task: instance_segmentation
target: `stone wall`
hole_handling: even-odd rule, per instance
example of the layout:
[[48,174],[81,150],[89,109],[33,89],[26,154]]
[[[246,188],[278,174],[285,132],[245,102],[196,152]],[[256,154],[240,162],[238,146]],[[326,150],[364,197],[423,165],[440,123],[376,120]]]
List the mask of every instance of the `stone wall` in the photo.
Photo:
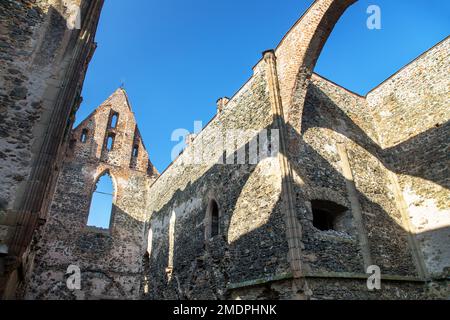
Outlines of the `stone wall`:
[[[26,291],[26,299],[136,299],[140,297],[143,271],[142,264],[145,251],[143,247],[145,231],[145,210],[149,185],[156,177],[156,172],[149,160],[148,154],[145,150],[132,112],[126,95],[120,88],[73,131],[71,140],[50,208],[48,221],[42,229],[42,237],[34,248],[37,253]],[[109,173],[114,183],[114,196],[110,227],[106,230],[87,226],[90,204],[97,181],[105,172]],[[66,285],[67,271],[70,264],[79,267],[81,272],[81,290],[70,291]],[[106,138],[110,133],[116,134],[112,151],[106,150]],[[113,128],[111,120],[114,114],[118,115],[117,125]],[[133,159],[132,150],[137,145],[139,149],[136,159]]]
[[[149,203],[151,246],[148,275],[149,279],[149,298],[160,299],[214,299],[226,297],[226,286],[230,283],[238,283],[246,280],[272,276],[289,271],[284,225],[279,198],[281,188],[277,157],[268,157],[256,164],[250,164],[249,145],[258,134],[267,136],[266,129],[273,127],[265,70],[260,66],[256,66],[254,75],[197,137],[181,155],[151,187]],[[219,204],[220,218],[219,235],[210,239],[204,235],[208,223],[207,212],[211,199]],[[237,134],[235,143],[227,143],[226,133],[231,129],[246,130],[247,134]],[[245,164],[237,164],[238,158],[233,152],[239,153],[244,150],[246,155]],[[200,159],[200,153],[206,161],[189,165],[189,159]],[[229,164],[218,164],[218,160],[224,157]],[[222,153],[222,143],[226,144],[226,151]],[[169,233],[173,223],[173,236]],[[261,153],[268,150],[260,149]]]
[[[344,214],[347,222],[340,230],[321,231],[313,226],[313,216],[309,202],[306,211],[302,209],[302,203],[298,203],[299,218],[302,223],[306,262],[311,272],[345,272],[364,273],[368,265],[378,265],[385,274],[415,276],[416,272],[402,221],[389,187],[389,179],[382,164],[378,158],[375,126],[364,98],[349,92],[317,76],[313,76],[307,95],[305,106],[303,110],[300,163],[295,167],[299,168],[296,173],[303,183],[301,187],[307,201],[316,200],[325,200],[334,202],[348,209]],[[351,170],[351,177],[346,176],[345,169],[346,165]],[[357,225],[358,215],[362,216],[362,225]],[[368,244],[363,242],[366,237]]]
[[[253,92],[247,96],[248,87],[260,83],[261,88],[267,85],[262,61],[256,68],[257,73],[228,104],[223,112],[218,114],[184,152],[162,175],[151,188],[149,205],[150,219],[150,256],[148,272],[150,298],[184,299],[236,297],[243,289],[251,298],[290,298],[295,295],[292,281],[264,292],[265,285],[254,285],[285,275],[289,278],[290,270],[286,257],[288,249],[284,234],[273,234],[286,231],[280,200],[280,179],[277,161],[272,158],[273,172],[262,161],[258,166],[238,165],[185,165],[204,141],[216,151],[215,131],[217,126],[236,128],[268,128],[272,126],[267,96]],[[390,175],[380,151],[375,121],[365,98],[350,92],[317,75],[313,75],[308,91],[302,119],[301,156],[294,177],[308,202],[297,202],[297,214],[302,226],[303,262],[305,271],[310,275],[307,281],[313,298],[340,298],[331,288],[335,284],[332,279],[346,276],[349,284],[353,278],[354,284],[342,298],[374,299],[419,298],[426,296],[423,285],[418,279],[418,272],[404,219],[397,205]],[[346,222],[341,230],[321,231],[314,227],[310,200],[329,200],[346,207]],[[380,266],[383,275],[393,277],[389,292],[369,294],[362,281],[368,265]],[[208,203],[212,198],[219,202],[222,236],[205,241]],[[412,286],[416,288],[410,292],[406,289],[400,293],[393,289],[398,284],[399,288]],[[273,209],[266,220],[262,203]],[[356,223],[355,210],[361,215],[361,224]],[[316,278],[319,285],[309,285],[309,281]],[[327,286],[331,289],[327,297],[323,296]],[[268,267],[267,261],[273,261],[275,268]],[[346,175],[346,165],[351,172],[351,176]],[[276,248],[273,253],[266,248]],[[326,275],[329,280],[319,280]],[[370,259],[365,262],[364,253]],[[269,172],[272,177],[264,176]]]
[[[62,157],[63,144],[69,136],[74,114],[79,105],[81,88],[88,63],[95,49],[94,37],[103,0],[25,0],[15,1],[5,0],[0,2],[0,158],[1,164],[0,169],[0,295],[9,298],[14,297],[19,280],[23,275],[17,271],[27,269],[29,245],[39,221],[44,221]],[[81,24],[76,25],[78,11]]]
[[392,173],[398,201],[408,217],[411,231],[417,235],[418,248],[425,262],[425,274],[436,278],[448,276],[450,264],[450,212],[449,201],[450,197],[449,146],[449,98],[450,80],[448,76],[450,69],[450,40],[447,38],[400,71],[369,93],[367,97],[368,105],[372,109],[381,147],[379,153],[385,165]]
[[[420,281],[414,281],[411,279],[389,279],[384,278],[382,281],[382,288],[380,291],[376,290],[371,291],[367,289],[367,281],[362,274],[358,277],[335,274],[331,275],[313,276],[307,276],[308,285],[311,290],[311,300],[426,300],[433,296],[436,298],[446,299],[446,293],[441,291],[432,285],[426,286]],[[231,299],[252,300],[263,300],[267,299],[276,300],[287,300],[291,299],[293,290],[292,281],[288,279],[283,279],[260,285],[255,285],[234,289],[231,295]]]
[[[402,180],[395,175],[405,170],[394,170],[393,159],[421,167],[423,156],[403,147],[401,156],[386,143],[408,133],[411,128],[403,130],[401,136],[395,133],[399,119],[392,118],[394,108],[399,115],[411,112],[423,118],[412,126],[414,134],[424,128],[422,122],[437,123],[444,128],[446,123],[445,104],[448,82],[442,81],[448,68],[448,48],[442,44],[365,97],[359,96],[311,72],[334,23],[353,1],[340,2],[324,0],[315,2],[301,20],[289,31],[275,51],[267,52],[255,68],[253,77],[228,103],[198,136],[151,187],[148,211],[150,215],[148,238],[149,260],[145,262],[149,288],[146,297],[155,299],[246,298],[381,299],[438,297],[425,287],[424,256],[433,255],[446,256],[446,235],[434,238],[428,253],[420,248],[400,191]],[[257,132],[269,128],[280,128],[280,154],[254,165],[186,164],[185,160],[194,157],[205,141],[214,159],[231,157],[228,152],[217,154],[213,150],[220,150],[215,132],[218,125],[222,128],[253,129]],[[447,181],[445,153],[448,149],[443,128],[438,134],[429,136],[437,144],[416,146],[435,151],[437,165],[421,169],[439,181]],[[318,201],[331,203],[344,209],[332,230],[320,230],[314,224],[313,204]],[[364,282],[367,266],[379,265],[388,290],[369,292]],[[399,96],[411,97],[417,103],[417,94],[425,99],[412,111],[404,111],[401,103],[387,105],[380,96],[389,95],[389,82]],[[220,234],[210,240],[207,236],[210,229],[209,211],[212,199],[219,204]],[[424,113],[425,100],[435,105],[431,117]],[[241,135],[240,147],[253,139]],[[448,213],[444,210],[439,223],[447,220]],[[446,283],[436,283],[437,288],[445,288]],[[386,123],[379,120],[381,116],[390,118]],[[449,202],[442,200],[441,206]]]
[[[120,88],[75,129],[71,131],[75,112],[81,101],[79,94],[88,62],[95,48],[94,36],[102,1],[23,0],[1,2],[0,43],[0,225],[0,293],[13,298],[21,278],[26,285],[21,289],[27,299],[292,299],[415,299],[448,297],[449,243],[450,234],[448,137],[449,41],[445,40],[363,97],[355,94],[313,73],[314,65],[334,25],[353,0],[317,0],[281,41],[276,50],[266,51],[248,82],[231,98],[218,100],[218,113],[200,134],[188,136],[188,146],[160,177],[151,163],[125,92]],[[105,172],[112,176],[115,188],[110,228],[105,230],[87,226],[91,198],[98,180]],[[341,210],[331,226],[322,231],[313,218],[318,216],[316,205],[325,203]],[[383,290],[371,292],[366,287],[366,268],[371,265],[380,266],[383,279]],[[81,290],[71,291],[66,284],[68,268],[72,264],[81,270]],[[81,8],[81,30],[71,28],[74,3]],[[109,138],[113,141],[112,150],[106,150]],[[117,114],[117,127],[111,124]]]

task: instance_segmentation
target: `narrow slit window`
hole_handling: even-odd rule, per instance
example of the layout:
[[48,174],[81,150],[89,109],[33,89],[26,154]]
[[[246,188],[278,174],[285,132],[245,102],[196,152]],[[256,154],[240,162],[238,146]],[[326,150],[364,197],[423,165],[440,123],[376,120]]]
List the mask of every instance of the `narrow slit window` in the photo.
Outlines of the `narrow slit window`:
[[211,200],[208,207],[207,214],[206,236],[207,240],[215,237],[219,235],[220,227],[219,228],[220,222],[219,207],[217,202],[215,200]]
[[93,193],[89,212],[89,216],[87,226],[96,228],[105,229],[109,229],[111,220],[113,206],[114,192],[114,188],[111,176],[107,172],[98,179],[95,189]]
[[218,207],[217,202],[213,201],[212,207],[211,218],[211,237],[215,237],[215,236],[219,235],[219,211]]
[[87,142],[88,134],[88,130],[86,129],[85,128],[82,132],[80,139],[80,140],[82,143],[86,143]]
[[106,150],[108,151],[112,151],[114,147],[114,139],[115,139],[114,135],[109,135],[106,142]]
[[118,119],[119,115],[116,113],[114,113],[111,118],[110,127],[112,128],[116,128],[118,123]]
[[139,149],[138,145],[136,145],[133,147],[133,151],[132,156],[135,158],[137,158],[139,153]]

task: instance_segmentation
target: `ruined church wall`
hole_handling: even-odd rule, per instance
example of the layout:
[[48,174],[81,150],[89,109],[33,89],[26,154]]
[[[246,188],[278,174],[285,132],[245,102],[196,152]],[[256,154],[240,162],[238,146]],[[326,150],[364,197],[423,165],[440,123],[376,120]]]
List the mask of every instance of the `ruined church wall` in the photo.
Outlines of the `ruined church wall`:
[[[0,138],[0,158],[2,162],[0,173],[2,180],[0,184],[0,210],[13,209],[15,196],[21,183],[26,180],[30,172],[32,157],[35,151],[31,148],[39,138],[36,133],[43,133],[43,124],[51,111],[44,109],[43,100],[48,79],[54,75],[54,83],[58,83],[57,71],[52,69],[52,64],[62,53],[59,47],[64,37],[66,29],[66,21],[62,15],[50,5],[53,1],[41,1],[37,4],[33,1],[1,1],[0,11],[2,31],[0,57]],[[53,26],[53,30],[46,30],[46,25],[50,20]]]
[[447,38],[414,61],[367,95],[367,102],[373,113],[382,148],[380,153],[384,160],[386,167],[396,175],[400,197],[411,223],[412,231],[416,233],[420,248],[429,274],[434,277],[442,277],[450,268],[450,214],[449,201],[450,197],[449,168],[449,98],[450,80],[448,76],[450,69],[449,62],[450,42]]
[[[26,291],[25,298],[34,300],[61,299],[139,299],[142,270],[142,260],[145,251],[142,247],[145,229],[143,217],[148,180],[146,174],[96,162],[81,163],[74,162],[66,162],[59,178],[49,213],[49,219],[42,231],[42,237],[38,245],[33,269]],[[115,185],[115,200],[112,213],[110,231],[87,227],[91,197],[97,178],[107,170],[110,173]],[[67,270],[70,265],[79,266],[81,273],[81,291],[71,291],[66,287]]]
[[[136,123],[124,90],[119,89],[73,131],[63,167],[50,208],[48,220],[41,232],[41,240],[32,248],[36,253],[33,268],[28,276],[25,299],[140,299],[143,271],[146,204],[149,184],[156,178],[146,170],[153,167],[145,150],[141,138],[137,133]],[[112,177],[114,190],[112,205],[111,220],[109,229],[102,229],[88,225],[91,201],[99,178],[106,173]],[[66,287],[67,270],[70,265],[79,266],[81,273],[81,290],[73,291]],[[112,132],[115,136],[113,147],[109,152],[106,148],[106,137]],[[137,141],[142,146],[136,160],[132,162],[132,150]],[[113,126],[111,119],[112,114],[118,114],[117,126]],[[81,138],[85,132],[85,139]]]
[[[68,45],[74,46],[73,41],[76,37],[67,28],[67,19],[70,15],[60,1],[54,0],[46,1],[2,1],[0,7],[2,31],[0,58],[0,157],[2,163],[0,170],[0,176],[2,180],[0,184],[0,211],[14,210],[17,205],[16,197],[20,192],[30,173],[32,161],[39,149],[53,109],[52,103],[55,99],[67,68],[65,54],[70,55]],[[3,226],[0,233],[0,240],[6,239],[6,231]],[[65,1],[69,3],[76,3],[80,1]]]
[[[371,263],[380,267],[383,274],[401,277],[398,281],[406,284],[418,276],[404,221],[396,201],[390,177],[380,153],[376,123],[365,99],[342,88],[314,74],[309,87],[302,122],[302,144],[300,162],[294,168],[301,168],[294,174],[298,190],[306,195],[307,202],[297,201],[297,213],[303,229],[303,244],[302,257],[307,277],[319,276],[316,287],[331,285],[330,281],[320,279],[341,273],[356,279],[365,273],[362,250],[367,250]],[[256,206],[265,197],[273,202],[274,196],[279,197],[280,188],[274,189],[264,187],[268,180],[254,180],[255,172],[244,180],[252,181],[251,188],[243,187],[237,181],[227,180],[223,185],[224,170],[232,169],[237,177],[246,177],[242,166],[185,166],[181,164],[182,154],[152,187],[149,202],[151,237],[149,269],[149,298],[211,298],[220,297],[222,283],[228,282],[234,288],[244,281],[267,279],[289,273],[287,262],[281,254],[264,252],[264,259],[269,258],[277,262],[277,272],[269,273],[259,271],[261,267],[266,268],[253,241],[261,235],[254,233],[245,238],[247,246],[241,249],[255,262],[248,268],[246,254],[239,256],[233,253],[235,244],[229,241],[204,241],[205,216],[209,199],[216,199],[224,213],[228,211],[228,199],[234,199],[237,189],[242,200],[253,194],[252,189],[268,191],[266,195],[259,196],[252,201]],[[236,128],[249,128],[262,112],[267,112],[264,124],[268,123],[269,105],[263,108],[259,104],[251,103],[234,104],[250,86],[260,79],[261,73],[257,73],[226,108],[224,113],[214,119],[187,150],[194,150],[199,138],[207,137],[217,123],[226,124],[227,111],[233,112],[230,116]],[[338,231],[321,231],[314,228],[310,200],[329,200],[348,208],[342,228]],[[252,206],[234,208],[232,218],[241,229],[253,225]],[[175,212],[175,234],[173,242],[173,277],[168,281],[166,270],[171,259],[170,220]],[[288,285],[254,298],[293,294]],[[340,145],[344,148],[353,179],[349,182],[344,173],[344,161]],[[284,232],[284,222],[280,214],[278,220],[270,221],[270,228],[277,227],[279,232]],[[236,121],[240,116],[240,105],[247,114],[253,115],[244,122]],[[355,281],[355,286],[347,289],[354,295],[365,296]],[[353,210],[360,210],[363,230],[356,223]],[[352,191],[348,182],[354,185],[358,209],[350,199]],[[285,246],[281,233],[269,240],[272,248],[274,239]],[[360,237],[361,232],[368,240],[368,245],[362,248]],[[221,219],[222,231],[229,219],[226,214]],[[259,291],[249,288],[252,295]],[[228,238],[234,230],[228,229]],[[275,207],[280,209],[279,198]],[[423,292],[418,289],[417,298]],[[287,247],[283,247],[283,252],[287,253]],[[275,178],[280,172],[273,172]],[[240,289],[232,289],[233,294]]]
[[[0,159],[0,231],[0,296],[14,298],[19,276],[15,271],[22,261],[22,255],[29,245],[38,219],[45,219],[45,215],[61,162],[59,150],[70,132],[73,118],[71,116],[79,106],[81,88],[88,63],[95,49],[94,36],[103,0],[37,0],[28,0],[14,1],[6,0],[0,2]],[[85,37],[79,38],[80,30],[75,28],[76,16],[74,5],[79,6]]]
[[[324,277],[307,277],[308,286],[312,293],[310,299],[313,300],[423,300],[430,299],[431,295],[444,299],[447,297],[445,292],[424,286],[423,282],[417,281],[409,281],[391,280],[383,279],[381,283],[381,290],[376,290],[370,291],[367,287],[367,280],[362,277],[357,278],[333,276]],[[239,288],[233,291],[231,295],[231,299],[250,300],[254,300],[269,296],[271,300],[289,300],[292,296],[292,280],[280,280],[261,286],[256,286]]]
[[[73,130],[72,139],[76,142],[73,146],[73,151],[76,155],[77,159],[81,160],[95,158],[118,167],[129,168],[142,172],[147,172],[152,175],[158,173],[149,160],[149,156],[137,127],[137,123],[133,113],[130,108],[130,104],[125,90],[120,88],[105,101],[86,119],[82,122]],[[109,135],[114,137],[112,150],[107,152],[105,146]],[[90,143],[78,143],[84,132]],[[113,116],[116,115],[117,123],[115,127],[112,128]],[[136,146],[138,150],[136,157],[132,152]]]
[[[387,174],[377,153],[377,134],[371,114],[364,98],[350,92],[314,74],[309,86],[302,121],[302,152],[296,175],[303,181],[302,190],[306,195],[307,200],[325,200],[332,201],[347,208],[340,226],[338,230],[322,231],[313,226],[313,216],[309,202],[306,210],[298,209],[299,218],[302,223],[305,262],[307,271],[313,274],[326,274],[338,272],[364,274],[365,270],[362,249],[371,259],[372,264],[379,266],[383,274],[409,276],[413,277],[417,274],[401,216],[395,204]],[[344,174],[345,158],[348,158],[348,165],[352,173],[353,182]],[[360,211],[362,222],[362,229],[357,225],[354,211]],[[360,234],[367,237],[368,245],[361,247]],[[353,193],[356,198],[357,206],[351,200]]]
[[[215,133],[219,132],[224,135],[226,129],[255,130],[249,137],[238,136],[237,149],[241,149],[246,146],[248,160],[248,142],[262,130],[272,126],[272,117],[265,72],[264,68],[256,67],[254,75],[223,109],[195,139],[183,153],[162,175],[151,188],[149,194],[150,232],[149,283],[149,292],[147,297],[155,299],[211,299],[224,298],[226,294],[226,287],[231,284],[269,277],[289,272],[287,257],[288,247],[285,236],[285,225],[280,206],[280,196],[281,184],[277,157],[267,158],[256,165],[222,164],[184,165],[183,161],[190,158],[202,145],[206,147],[206,154],[219,149],[220,139]],[[220,215],[220,235],[205,241],[206,215],[210,199],[215,199],[219,205]],[[170,280],[167,275],[166,270],[172,264],[173,269]],[[175,230],[172,238],[170,234],[171,216]],[[213,156],[213,160],[223,156],[221,151]]]

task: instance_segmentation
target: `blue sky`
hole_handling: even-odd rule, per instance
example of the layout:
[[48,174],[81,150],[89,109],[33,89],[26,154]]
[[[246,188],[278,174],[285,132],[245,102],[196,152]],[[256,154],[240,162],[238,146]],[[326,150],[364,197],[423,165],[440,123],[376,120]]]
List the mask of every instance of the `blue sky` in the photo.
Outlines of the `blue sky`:
[[[177,143],[169,140],[174,129],[183,128],[193,131],[194,121],[199,120],[206,124],[216,112],[215,101],[221,96],[232,96],[251,75],[253,66],[260,59],[262,51],[275,47],[289,29],[312,2],[299,0],[190,0],[106,0],[96,39],[98,47],[88,71],[82,95],[84,100],[77,116],[77,124],[81,121],[123,83],[128,94],[142,135],[152,161],[161,173],[171,162],[171,150]],[[346,12],[334,30],[323,51],[315,71],[320,74],[349,89],[363,95],[406,64],[447,36],[450,29],[450,0],[361,0]],[[366,26],[367,15],[366,10],[372,4],[379,5],[382,15],[382,30],[369,30]]]
[[112,179],[107,173],[99,178],[96,187],[96,191],[93,193],[90,208],[88,221],[87,225],[93,227],[105,229],[109,229],[112,211],[112,207],[114,190]]

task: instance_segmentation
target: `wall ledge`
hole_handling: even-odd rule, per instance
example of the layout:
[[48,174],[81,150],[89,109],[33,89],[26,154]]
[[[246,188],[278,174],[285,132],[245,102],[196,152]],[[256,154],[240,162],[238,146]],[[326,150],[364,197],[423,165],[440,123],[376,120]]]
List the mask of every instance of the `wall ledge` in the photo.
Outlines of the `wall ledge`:
[[[227,289],[232,290],[255,286],[268,284],[285,280],[289,280],[293,279],[292,273],[281,274],[237,283],[228,284]],[[346,272],[311,272],[305,274],[305,278],[317,278],[340,279],[347,279],[368,280],[369,274]],[[416,277],[405,276],[395,275],[382,275],[382,281],[405,282],[411,282],[426,283],[426,281]]]

